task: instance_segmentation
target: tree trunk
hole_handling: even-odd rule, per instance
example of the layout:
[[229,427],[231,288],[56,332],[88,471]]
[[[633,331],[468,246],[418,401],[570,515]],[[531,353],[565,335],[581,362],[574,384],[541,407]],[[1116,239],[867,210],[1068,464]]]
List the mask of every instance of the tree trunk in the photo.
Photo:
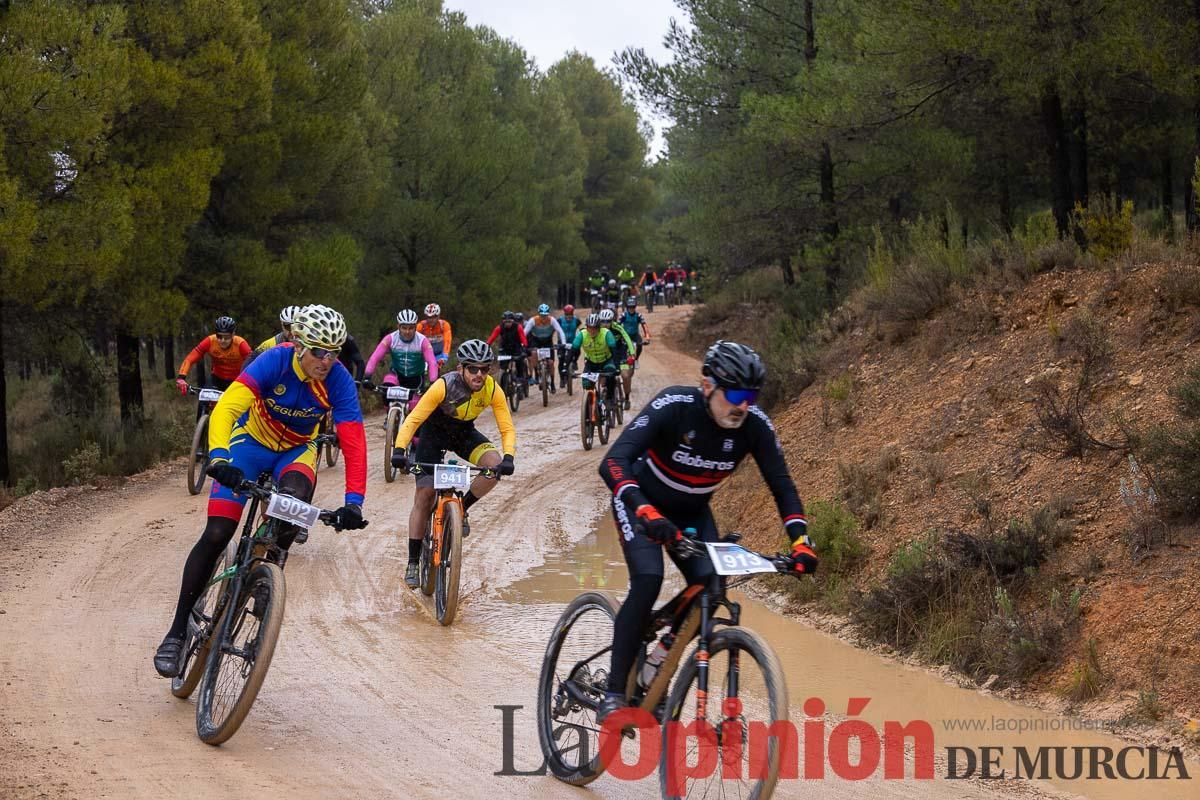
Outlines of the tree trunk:
[[1046,138],[1047,151],[1050,161],[1050,170],[1052,186],[1052,206],[1057,228],[1060,238],[1068,236],[1070,229],[1070,222],[1072,193],[1069,151],[1066,129],[1064,125],[1061,100],[1056,87],[1050,85],[1044,91],[1041,103],[1042,121]]
[[1000,170],[1001,168],[999,206],[1002,228],[1006,235],[1012,236],[1014,228],[1013,210],[1009,177],[1009,168],[1008,159],[1006,155],[1001,157]]
[[780,256],[780,265],[782,272],[783,280],[786,286],[791,286],[795,284],[795,277],[792,265],[792,259],[790,254],[785,253]]
[[[1185,213],[1186,227],[1188,231],[1195,231],[1200,228],[1200,213],[1197,213],[1195,191],[1192,181],[1195,175],[1196,165],[1200,157],[1200,71],[1196,71],[1194,82],[1194,104],[1193,111],[1194,137],[1192,156],[1187,163],[1185,173]],[[1193,14],[1195,23],[1200,24],[1200,0],[1193,0]],[[1196,47],[1195,66],[1200,66],[1200,47]]]
[[175,339],[173,334],[169,334],[163,337],[164,357],[164,372],[166,380],[173,380],[177,374],[176,369],[178,365],[175,358]]
[[840,232],[834,190],[834,170],[831,149],[828,142],[823,142],[820,161],[820,199],[822,222],[822,232],[828,248],[826,267],[826,286],[827,296],[831,301],[836,298],[841,276],[840,254],[838,241]]
[[1173,202],[1173,168],[1171,155],[1169,151],[1162,155],[1162,173],[1161,196],[1164,231],[1169,242],[1173,242],[1175,238],[1174,233]]
[[116,335],[117,353],[117,373],[121,420],[126,426],[139,427],[144,419],[144,405],[143,401],[138,337],[121,332]]
[[157,370],[156,361],[156,341],[154,337],[147,337],[145,343],[147,355],[147,371],[152,374]]
[[1088,142],[1086,101],[1080,99],[1073,103],[1070,114],[1071,128],[1069,135],[1073,198],[1074,202],[1087,209],[1088,205],[1089,191],[1087,146]]

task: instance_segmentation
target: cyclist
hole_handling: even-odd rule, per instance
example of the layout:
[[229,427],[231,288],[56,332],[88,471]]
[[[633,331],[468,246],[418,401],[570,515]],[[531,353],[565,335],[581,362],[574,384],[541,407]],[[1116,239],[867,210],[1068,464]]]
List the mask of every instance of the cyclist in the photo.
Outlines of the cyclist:
[[486,345],[490,346],[499,339],[498,354],[511,356],[514,360],[519,380],[527,380],[526,365],[524,355],[528,343],[523,326],[519,325],[515,313],[511,311],[505,311],[502,316],[501,324],[497,325],[486,341]]
[[674,284],[674,301],[678,303],[683,301],[683,293],[686,281],[686,272],[679,266],[673,264],[663,273],[663,279],[665,283]]
[[625,302],[625,310],[618,319],[619,324],[625,331],[636,346],[635,358],[639,360],[643,349],[643,342],[649,342],[651,338],[645,319],[637,310],[637,298],[631,295]]
[[[538,306],[537,313],[524,324],[524,332],[527,339],[529,352],[528,367],[536,383],[537,348],[550,348],[553,356],[553,345],[556,334],[560,343],[566,343],[564,332],[557,320],[550,315],[551,310],[549,304],[543,303]],[[554,381],[551,376],[550,393],[555,393]]]
[[611,310],[605,309],[599,313],[599,319],[601,326],[614,332],[615,346],[613,350],[613,361],[619,368],[625,397],[623,405],[626,410],[631,407],[630,397],[633,369],[635,358],[634,354],[635,348],[633,340],[621,325],[613,325],[615,317]]
[[295,314],[301,310],[301,306],[291,305],[282,309],[279,316],[281,331],[265,340],[255,347],[252,355],[251,360],[272,347],[291,341],[291,328]]
[[654,294],[660,280],[654,269],[652,264],[647,264],[643,273],[638,280],[637,287],[644,293],[647,306],[652,312],[654,303]]
[[[753,456],[773,495],[792,547],[790,557],[794,574],[813,574],[819,561],[806,532],[806,517],[771,421],[755,403],[766,374],[760,358],[751,348],[734,342],[718,341],[708,349],[704,360],[700,388],[674,386],[661,390],[610,448],[600,467],[600,474],[613,493],[613,512],[630,577],[630,590],[614,622],[612,660],[607,693],[598,710],[597,722],[624,705],[625,683],[662,582],[664,569],[661,545],[680,540],[682,528],[694,527],[702,541],[716,541],[717,529],[708,505],[713,493],[748,453]],[[714,571],[706,554],[681,561],[668,551],[690,585],[704,584]]]
[[584,329],[578,331],[573,341],[571,354],[573,364],[582,352],[585,360],[583,372],[599,372],[607,374],[605,398],[607,402],[612,402],[616,384],[613,379],[616,369],[613,358],[617,343],[611,331],[601,327],[600,314],[591,312],[585,320]]
[[[489,374],[493,359],[492,349],[481,340],[471,339],[462,343],[457,350],[458,369],[447,373],[433,383],[397,432],[391,463],[397,470],[406,470],[410,467],[405,450],[419,427],[422,431],[413,456],[416,462],[440,463],[448,449],[477,466],[496,469],[500,475],[513,475],[516,435],[503,390]],[[409,524],[409,555],[405,578],[408,587],[417,587],[419,580],[419,561],[422,538],[435,501],[433,474],[425,473],[417,477]],[[497,479],[476,476],[463,498],[463,535],[468,537],[470,530],[466,512],[495,486]],[[493,411],[501,438],[503,458],[488,438],[475,427],[474,421],[489,405]]]
[[429,303],[424,310],[426,319],[419,323],[416,330],[429,340],[439,367],[448,363],[449,353],[452,348],[452,331],[450,323],[441,319],[441,309],[437,303]]
[[365,363],[360,350],[354,337],[347,333],[346,340],[339,355],[338,359],[351,375],[356,382],[361,381],[365,373]]
[[[244,338],[235,334],[236,324],[233,318],[228,316],[220,316],[215,321],[215,332],[201,340],[187,355],[179,367],[176,384],[182,396],[187,394],[187,376],[193,364],[202,361],[207,354],[211,364],[209,383],[214,388],[226,390],[242,370],[245,361],[251,354],[251,348]],[[202,404],[197,404],[197,419],[199,419]]]
[[620,290],[616,279],[609,279],[604,295],[605,305],[610,310],[618,307],[620,303]]
[[[186,560],[174,621],[153,658],[156,671],[165,678],[177,675],[184,634],[190,610],[212,574],[214,564],[234,534],[247,498],[233,493],[244,477],[254,478],[261,472],[270,469],[282,492],[309,501],[315,486],[316,447],[313,443],[320,419],[331,409],[341,447],[346,455],[344,505],[336,511],[335,526],[344,529],[361,529],[366,477],[366,444],[362,417],[353,380],[336,358],[347,333],[342,315],[323,305],[309,305],[294,314],[290,323],[295,346],[270,349],[243,371],[224,394],[212,413],[209,433],[212,485],[205,529]],[[293,540],[303,540],[295,529],[281,537],[281,546],[286,553]]]
[[410,309],[402,309],[396,316],[397,330],[386,334],[380,341],[366,365],[366,374],[369,380],[374,374],[376,368],[385,355],[389,356],[389,371],[382,381],[386,384],[402,386],[411,390],[409,410],[417,403],[417,394],[422,387],[422,381],[427,378],[430,383],[438,379],[438,366],[432,347],[428,339],[417,331],[418,318],[416,312]]
[[636,275],[630,264],[627,264],[617,272],[617,279],[623,294],[633,293]]

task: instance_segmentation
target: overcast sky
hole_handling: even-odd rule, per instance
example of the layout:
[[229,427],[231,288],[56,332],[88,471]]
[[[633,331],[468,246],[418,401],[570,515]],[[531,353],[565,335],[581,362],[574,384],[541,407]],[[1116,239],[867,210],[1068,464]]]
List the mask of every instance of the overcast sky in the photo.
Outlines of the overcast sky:
[[[681,13],[672,0],[563,0],[548,2],[544,0],[443,0],[447,9],[465,12],[470,24],[482,24],[519,43],[543,72],[570,50],[578,50],[590,55],[600,67],[611,67],[614,53],[630,46],[643,47],[655,60],[666,61],[671,57],[661,42],[672,17],[681,18]],[[644,107],[640,114],[656,128],[656,140],[651,146],[651,157],[660,151],[662,120],[651,118]]]

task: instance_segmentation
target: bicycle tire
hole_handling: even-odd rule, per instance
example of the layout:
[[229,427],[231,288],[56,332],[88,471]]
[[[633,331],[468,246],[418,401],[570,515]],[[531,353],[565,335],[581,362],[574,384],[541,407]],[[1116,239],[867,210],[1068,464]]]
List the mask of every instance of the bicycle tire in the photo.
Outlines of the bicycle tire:
[[570,364],[568,364],[567,369],[562,380],[565,385],[568,396],[573,396],[573,385],[574,381],[571,372]]
[[580,426],[581,440],[585,451],[591,451],[594,439],[594,429],[591,417],[591,405],[593,401],[589,390],[585,390],[581,407],[581,428]]
[[[171,692],[176,698],[187,699],[199,683],[206,667],[212,631],[215,626],[214,614],[221,608],[224,594],[231,583],[227,580],[220,583],[206,586],[197,599],[189,615],[183,647],[180,674],[171,679]],[[212,577],[220,574],[232,563],[236,542],[231,540],[214,567]],[[196,642],[197,634],[206,633],[202,641]]]
[[209,416],[206,412],[197,422],[191,446],[187,477],[189,494],[196,495],[201,492],[205,483],[207,476],[205,471],[208,465],[208,436]]
[[610,402],[604,400],[603,407],[603,411],[596,423],[597,431],[601,445],[605,445],[609,442],[611,427],[611,419],[612,411]]
[[[550,636],[540,670],[538,687],[537,712],[539,741],[548,767],[555,778],[571,785],[582,786],[594,781],[605,769],[599,756],[598,733],[590,752],[595,754],[587,763],[577,764],[567,763],[562,756],[581,750],[578,746],[561,749],[555,730],[553,712],[562,706],[554,702],[558,697],[560,680],[555,668],[571,629],[586,612],[593,611],[610,619],[609,627],[596,636],[597,641],[605,638],[611,644],[612,632],[611,626],[620,606],[610,593],[599,591],[589,591],[577,596],[560,615]],[[593,694],[598,695],[607,679],[606,671],[603,675],[589,672],[587,683]],[[609,658],[602,655],[604,667],[608,666]],[[564,730],[561,726],[558,733]]]
[[[752,721],[765,723],[768,727],[775,722],[788,720],[788,700],[786,683],[783,670],[775,653],[763,638],[751,630],[739,627],[721,629],[710,638],[709,657],[709,708],[720,716],[722,705],[719,692],[714,689],[713,680],[722,680],[712,663],[714,656],[732,648],[750,655],[761,669],[764,678],[770,719]],[[660,756],[659,779],[662,796],[671,799],[688,796],[688,791],[681,795],[670,793],[668,785],[668,761],[670,754],[667,722],[679,721],[688,692],[698,673],[698,662],[694,651],[676,674],[668,699],[663,728],[663,745]],[[748,793],[739,791],[737,796],[753,800],[767,800],[772,794],[779,775],[780,761],[780,748],[778,740],[772,737],[768,741],[768,763],[766,776],[755,783]],[[745,756],[749,749],[743,741],[742,749]],[[723,753],[718,753],[718,764],[723,763]],[[718,769],[716,775],[709,778],[718,777],[722,772]]]
[[[340,455],[340,445],[326,442],[325,447],[325,458],[327,466],[331,467],[335,466],[339,459]],[[328,433],[328,425],[323,432]],[[336,437],[336,430],[335,433],[335,439]]]
[[395,480],[397,470],[391,465],[391,457],[396,434],[400,426],[403,416],[403,409],[396,407],[391,407],[386,414],[385,426],[383,469],[385,482],[390,483]]
[[[196,714],[197,735],[208,745],[219,745],[234,735],[250,711],[269,669],[283,617],[286,593],[282,570],[275,563],[263,562],[256,565],[247,577],[239,597],[227,606],[215,636],[217,642],[222,642],[231,631],[235,637],[240,633],[247,616],[257,618],[260,598],[264,596],[262,613],[253,642],[245,646],[252,649],[253,658],[236,699],[228,706],[214,707],[223,664],[234,666],[238,674],[244,670],[232,664],[232,654],[224,653],[220,647],[213,647],[201,682]],[[248,608],[251,599],[255,605],[253,611]]]
[[431,529],[433,516],[431,513],[425,536],[422,540],[422,548],[419,560],[419,584],[421,592],[426,596],[432,596],[435,588],[435,574],[432,568],[432,538]]
[[617,377],[618,385],[614,397],[614,410],[617,424],[622,426],[624,419],[623,413],[625,398],[624,386],[620,376]]
[[549,397],[550,371],[543,362],[539,369],[539,384],[541,391],[543,407],[547,407],[549,402]]
[[462,554],[462,509],[458,502],[447,502],[443,511],[440,562],[438,566],[434,596],[436,618],[441,625],[448,626],[454,621],[459,601],[459,584]]

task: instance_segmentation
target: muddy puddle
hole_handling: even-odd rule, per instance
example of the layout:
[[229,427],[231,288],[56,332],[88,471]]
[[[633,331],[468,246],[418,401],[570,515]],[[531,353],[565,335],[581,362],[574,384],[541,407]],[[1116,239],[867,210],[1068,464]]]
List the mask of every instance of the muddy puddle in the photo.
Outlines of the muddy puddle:
[[[1126,775],[1169,775],[1168,780],[1122,779],[1118,770],[1118,755],[1131,745],[1082,719],[1048,713],[952,685],[924,670],[897,664],[857,649],[829,635],[782,616],[746,595],[734,592],[742,607],[742,623],[765,637],[777,652],[787,678],[791,719],[798,724],[806,719],[804,701],[817,697],[827,709],[827,731],[845,719],[850,698],[870,698],[857,717],[881,732],[889,722],[926,721],[933,730],[936,781],[946,782],[948,748],[964,748],[955,752],[956,774],[962,775],[969,760],[966,748],[976,757],[975,778],[981,778],[983,747],[998,761],[992,771],[1007,770],[1006,786],[1036,784],[1040,789],[1099,800],[1152,797],[1200,800],[1200,763],[1176,761],[1170,768],[1168,752],[1160,751],[1154,761],[1148,751],[1126,751],[1124,766]],[[611,519],[607,518],[569,551],[548,554],[545,563],[520,580],[495,592],[478,611],[483,623],[503,625],[507,633],[506,649],[541,654],[549,631],[566,603],[587,589],[604,589],[624,598],[628,576]],[[683,587],[677,571],[670,566],[660,601]],[[1050,780],[1012,779],[1016,768],[1040,776],[1043,762]],[[1108,747],[1113,778],[1107,778],[1103,764],[1105,751]],[[1076,753],[1080,753],[1081,778],[1075,779]],[[1190,779],[1180,779],[1180,762]],[[915,788],[909,764],[908,787]],[[1022,752],[1034,763],[1021,763]],[[1000,781],[981,781],[996,788]],[[1060,768],[1057,748],[1063,748]]]

